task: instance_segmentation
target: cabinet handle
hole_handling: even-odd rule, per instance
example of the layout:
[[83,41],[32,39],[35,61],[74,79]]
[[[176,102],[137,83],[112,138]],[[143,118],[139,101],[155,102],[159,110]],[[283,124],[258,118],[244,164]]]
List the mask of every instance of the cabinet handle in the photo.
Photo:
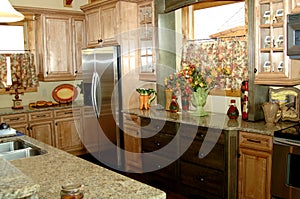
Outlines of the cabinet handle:
[[73,112],[71,111],[67,111],[69,112],[64,112],[64,114],[73,114]]
[[257,73],[257,69],[255,67],[254,69],[254,73]]
[[46,71],[46,75],[48,75],[48,71]]
[[104,41],[102,39],[98,39],[98,43],[102,43]]
[[44,114],[42,115],[38,115],[35,117],[39,118],[48,116]]
[[55,125],[57,126],[58,124],[56,121]]
[[261,143],[261,141],[259,140],[247,139],[247,141],[255,143]]
[[10,118],[9,121],[16,121],[20,120],[19,116],[18,118]]

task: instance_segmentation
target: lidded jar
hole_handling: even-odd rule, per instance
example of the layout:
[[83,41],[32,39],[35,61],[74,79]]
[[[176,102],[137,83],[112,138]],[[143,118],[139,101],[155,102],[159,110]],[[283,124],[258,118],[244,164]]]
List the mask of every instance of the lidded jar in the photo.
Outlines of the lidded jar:
[[239,115],[239,112],[236,106],[236,101],[233,99],[231,99],[229,108],[227,112],[228,117],[231,119],[237,119]]
[[83,185],[79,184],[68,184],[70,185],[65,185],[60,188],[62,188],[60,193],[61,199],[82,199],[84,198],[83,189]]

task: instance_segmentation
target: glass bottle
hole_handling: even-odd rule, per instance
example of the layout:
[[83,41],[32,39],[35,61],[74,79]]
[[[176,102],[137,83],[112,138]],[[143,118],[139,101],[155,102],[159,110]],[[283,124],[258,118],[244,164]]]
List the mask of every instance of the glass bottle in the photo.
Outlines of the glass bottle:
[[233,99],[231,99],[230,103],[231,103],[227,112],[228,117],[231,119],[237,119],[239,115],[239,112],[236,106],[236,101]]
[[62,186],[61,192],[60,193],[61,199],[82,199],[84,198],[83,189],[83,185],[79,185],[72,184],[68,185]]
[[170,112],[175,113],[179,111],[179,105],[177,101],[177,98],[174,94],[172,97],[172,101],[171,101],[169,109],[170,109]]
[[242,119],[244,120],[248,120],[248,91],[245,91],[244,98],[242,105],[243,105],[242,108]]

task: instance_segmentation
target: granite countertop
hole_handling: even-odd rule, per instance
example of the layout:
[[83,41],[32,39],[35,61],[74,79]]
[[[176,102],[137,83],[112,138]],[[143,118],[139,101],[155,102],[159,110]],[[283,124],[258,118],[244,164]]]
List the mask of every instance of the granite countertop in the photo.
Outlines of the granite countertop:
[[240,116],[235,120],[231,119],[230,120],[226,114],[216,113],[211,112],[207,116],[201,117],[197,116],[193,116],[188,112],[184,112],[172,113],[168,111],[152,109],[150,108],[149,110],[131,109],[127,109],[123,110],[123,113],[133,114],[142,117],[163,120],[187,124],[195,125],[205,127],[221,129],[226,130],[233,130],[250,132],[264,134],[273,136],[275,131],[281,130],[298,124],[297,122],[287,122],[289,121],[282,122],[272,125],[266,125],[265,121],[261,121],[253,122],[243,121]]
[[[48,152],[45,154],[21,159],[13,160],[8,163],[4,160],[0,158],[0,164],[9,164],[8,169],[10,169],[12,164],[15,168],[11,168],[21,171],[21,175],[25,175],[32,184],[32,186],[39,186],[39,198],[44,199],[49,199],[60,198],[60,194],[61,186],[71,183],[84,184],[84,198],[93,199],[107,198],[112,199],[126,198],[131,199],[162,199],[166,198],[166,193],[160,190],[137,181],[107,169],[72,155],[48,145],[42,143],[34,139],[27,136],[20,136],[18,138],[29,142],[42,148]],[[8,179],[12,181],[8,185],[12,188],[20,183],[18,179]],[[3,173],[1,173],[0,180],[0,190],[7,189],[3,183]],[[4,140],[17,139],[15,138],[1,138]]]

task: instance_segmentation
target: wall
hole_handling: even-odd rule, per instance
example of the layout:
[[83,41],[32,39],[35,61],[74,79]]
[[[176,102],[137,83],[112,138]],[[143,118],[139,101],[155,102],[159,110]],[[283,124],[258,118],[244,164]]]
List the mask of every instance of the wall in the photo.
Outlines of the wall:
[[73,0],[72,5],[72,7],[64,7],[64,0],[9,0],[13,6],[20,6],[35,7],[48,8],[59,9],[76,10],[80,10],[80,6],[84,5],[88,3],[88,0]]

